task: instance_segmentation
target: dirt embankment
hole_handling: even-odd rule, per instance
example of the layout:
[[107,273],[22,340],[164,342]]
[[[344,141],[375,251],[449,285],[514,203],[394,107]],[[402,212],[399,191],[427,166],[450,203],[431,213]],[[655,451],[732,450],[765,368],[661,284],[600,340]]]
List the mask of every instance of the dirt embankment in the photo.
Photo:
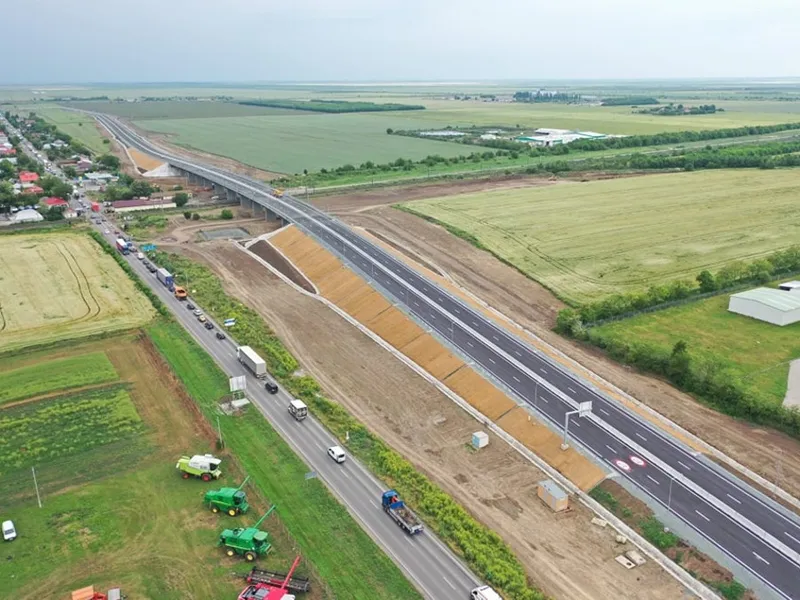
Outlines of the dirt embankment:
[[206,263],[223,279],[226,290],[259,311],[301,362],[304,368],[320,381],[326,392],[457,499],[482,522],[500,534],[518,554],[533,580],[552,597],[573,600],[637,599],[646,598],[670,600],[681,597],[679,584],[652,563],[627,572],[612,559],[624,549],[614,542],[612,533],[589,525],[590,513],[578,504],[569,513],[556,516],[536,498],[536,483],[546,477],[509,447],[493,438],[488,447],[475,454],[466,447],[478,424],[439,391],[317,300],[298,293],[230,243],[211,242],[180,246],[180,252]]
[[[733,458],[796,496],[800,496],[800,443],[786,435],[738,421],[706,407],[662,380],[638,373],[609,359],[596,349],[565,339],[552,331],[557,313],[564,305],[545,288],[484,252],[435,225],[385,205],[415,199],[496,188],[495,183],[470,183],[471,188],[459,183],[381,190],[321,198],[316,203],[338,214],[347,222],[382,234],[439,266],[458,284],[476,295],[571,358]],[[507,185],[527,185],[514,180]]]

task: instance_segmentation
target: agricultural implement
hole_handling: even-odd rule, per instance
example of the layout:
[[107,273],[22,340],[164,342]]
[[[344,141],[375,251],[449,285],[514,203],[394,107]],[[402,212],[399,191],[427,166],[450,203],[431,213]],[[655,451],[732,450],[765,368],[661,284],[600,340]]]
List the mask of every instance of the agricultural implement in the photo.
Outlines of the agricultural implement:
[[71,594],[71,600],[122,600],[125,598],[121,593],[120,588],[109,589],[106,595],[100,592],[96,592],[93,585],[73,591]]
[[284,574],[260,569],[254,567],[246,578],[250,585],[242,591],[237,600],[286,600],[293,599],[294,595],[287,592],[307,592],[310,588],[310,581],[303,577],[294,577],[293,574],[300,560],[300,556],[297,556],[288,573]]
[[231,516],[235,516],[239,514],[245,514],[249,509],[245,493],[242,489],[249,479],[249,475],[238,488],[230,488],[226,487],[216,490],[207,491],[204,497],[204,503],[210,508],[213,513],[217,513],[223,511]]
[[195,455],[191,457],[185,456],[180,457],[176,465],[176,469],[180,470],[182,478],[187,479],[193,476],[201,478],[204,482],[213,479],[218,479],[222,474],[218,467],[221,462],[221,460],[208,453],[204,455]]
[[248,562],[252,562],[258,557],[267,554],[271,548],[271,544],[268,543],[268,533],[258,529],[259,525],[270,515],[275,508],[274,504],[252,527],[231,529],[225,529],[221,534],[217,545],[225,547],[226,555],[230,557],[237,555],[244,556]]

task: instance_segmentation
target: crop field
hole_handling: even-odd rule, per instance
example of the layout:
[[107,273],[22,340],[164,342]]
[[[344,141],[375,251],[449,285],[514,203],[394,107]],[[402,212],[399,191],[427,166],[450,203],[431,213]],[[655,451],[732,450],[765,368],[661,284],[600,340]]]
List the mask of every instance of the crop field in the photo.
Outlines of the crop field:
[[800,323],[781,327],[728,312],[728,293],[668,309],[621,320],[591,328],[591,336],[595,338],[650,342],[669,350],[680,340],[685,341],[692,356],[702,359],[716,358],[733,374],[747,383],[753,395],[770,403],[781,404],[787,391],[788,362],[800,356]]
[[[242,584],[230,572],[243,570],[243,564],[225,559],[213,543],[223,522],[202,507],[202,494],[208,486],[198,481],[185,481],[175,474],[175,458],[184,452],[210,452],[210,441],[171,383],[165,366],[145,341],[130,334],[98,341],[0,357],[3,376],[57,365],[60,372],[36,388],[28,386],[24,402],[0,407],[0,490],[2,517],[14,519],[20,537],[4,549],[4,559],[0,564],[0,578],[4,583],[2,596],[28,600],[67,597],[71,589],[93,584],[102,590],[119,585],[128,596],[176,600],[188,597],[208,600],[235,596]],[[65,393],[63,387],[86,381],[82,372],[98,367],[114,374],[115,381]],[[38,508],[30,469],[35,467],[43,508]],[[291,556],[278,551],[272,568],[284,568]],[[224,483],[237,485],[241,475],[231,472],[225,467]],[[49,396],[37,400],[35,396],[43,392]]]
[[138,292],[116,263],[88,236],[67,233],[61,234],[0,236],[0,352],[67,339],[135,327],[150,320],[155,313],[148,300]]
[[430,122],[416,118],[422,111],[415,111],[412,117],[408,113],[298,114],[296,110],[287,115],[195,119],[141,120],[135,123],[147,130],[171,135],[175,143],[231,158],[252,166],[275,172],[292,173],[338,167],[349,163],[356,165],[368,161],[379,163],[389,162],[401,158],[419,159],[431,154],[437,154],[449,157],[464,153],[464,147],[452,143],[386,135],[386,128],[411,129],[430,127]]
[[54,105],[44,105],[39,104],[21,107],[19,111],[25,113],[33,111],[65,133],[78,140],[95,153],[101,154],[109,151],[109,145],[104,143],[104,138],[98,130],[94,119],[85,115],[64,110]]
[[753,258],[794,244],[800,235],[800,213],[795,209],[799,186],[796,170],[738,170],[664,174],[582,183],[568,183],[540,188],[516,189],[414,201],[405,205],[409,210],[453,227],[567,300],[578,305],[613,293],[645,289],[650,285],[680,278],[693,278],[703,269],[715,270],[733,260]]
[[88,354],[81,354],[59,359],[40,362],[32,365],[0,372],[0,405],[19,399],[34,397],[55,390],[64,390],[117,381],[118,375],[105,353],[95,352]]

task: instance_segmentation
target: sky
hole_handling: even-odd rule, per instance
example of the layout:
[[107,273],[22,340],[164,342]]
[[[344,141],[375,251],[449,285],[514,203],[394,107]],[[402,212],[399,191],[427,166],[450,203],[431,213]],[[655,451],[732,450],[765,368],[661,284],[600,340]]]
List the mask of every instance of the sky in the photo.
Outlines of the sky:
[[0,26],[5,52],[0,65],[0,84],[40,83],[202,81],[242,82],[265,81],[462,81],[509,79],[595,79],[784,77],[800,76],[800,0],[672,0],[657,3],[646,0],[61,0],[8,0]]

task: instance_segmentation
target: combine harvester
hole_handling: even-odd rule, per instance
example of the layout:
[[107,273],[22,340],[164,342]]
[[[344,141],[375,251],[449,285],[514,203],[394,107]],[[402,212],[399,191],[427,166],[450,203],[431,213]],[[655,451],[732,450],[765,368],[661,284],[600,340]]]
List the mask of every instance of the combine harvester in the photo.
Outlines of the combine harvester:
[[294,600],[295,596],[292,592],[302,593],[310,591],[310,583],[307,577],[292,577],[301,557],[297,556],[288,574],[277,573],[260,569],[254,567],[246,578],[249,586],[245,588],[239,596],[237,600]]
[[206,492],[204,498],[204,502],[214,514],[224,510],[229,516],[235,516],[239,514],[245,514],[249,509],[249,505],[246,499],[246,495],[242,488],[249,479],[249,475],[238,488],[223,488]]
[[204,455],[195,455],[191,457],[185,456],[181,456],[175,467],[180,471],[183,478],[187,479],[192,476],[201,478],[204,482],[213,479],[218,479],[222,474],[219,468],[220,460],[209,453]]
[[226,556],[232,557],[237,554],[244,557],[249,562],[255,561],[260,556],[266,555],[272,547],[268,540],[268,533],[258,529],[259,525],[270,515],[275,508],[274,504],[252,527],[231,529],[225,529],[220,535],[217,545],[225,547]]

